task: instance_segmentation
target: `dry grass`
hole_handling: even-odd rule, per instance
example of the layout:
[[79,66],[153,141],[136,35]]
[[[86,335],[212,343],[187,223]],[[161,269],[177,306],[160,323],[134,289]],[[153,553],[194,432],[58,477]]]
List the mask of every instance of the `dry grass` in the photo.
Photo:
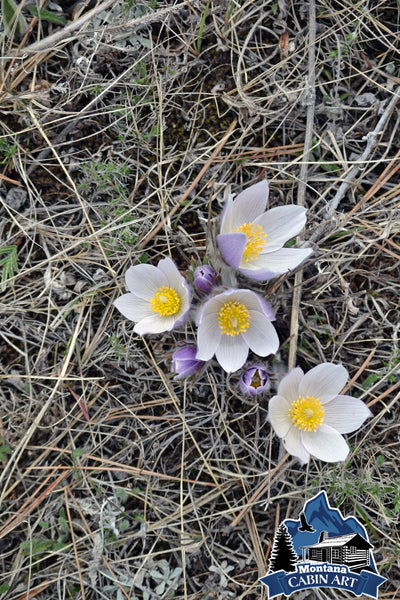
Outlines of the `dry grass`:
[[[397,599],[400,585],[398,516],[400,512],[399,435],[399,164],[399,4],[394,0],[370,3],[326,0],[317,3],[313,45],[311,4],[262,0],[157,2],[141,1],[127,9],[123,2],[103,3],[107,12],[83,13],[63,26],[37,20],[24,8],[30,28],[24,37],[15,32],[1,34],[0,101],[0,259],[5,258],[0,306],[0,506],[0,599],[155,599],[172,597],[209,600],[267,598],[267,590],[257,582],[266,572],[272,537],[280,519],[297,516],[304,502],[322,488],[345,515],[356,514],[367,526],[378,568],[387,581],[380,589],[380,599]],[[271,184],[271,205],[298,201],[309,208],[304,241],[315,251],[299,274],[252,287],[266,296],[275,308],[282,349],[271,367],[278,377],[295,361],[306,370],[323,361],[342,362],[351,374],[351,393],[365,400],[375,415],[349,439],[353,451],[347,464],[328,465],[314,460],[305,468],[283,454],[267,421],[268,397],[252,403],[239,394],[237,373],[227,377],[214,362],[193,384],[174,382],[170,373],[171,354],[182,339],[194,340],[194,329],[140,339],[112,305],[124,288],[123,275],[129,265],[170,255],[183,271],[204,258],[211,224],[217,221],[226,191],[238,191],[265,176]],[[345,592],[319,589],[295,598],[348,598]]]

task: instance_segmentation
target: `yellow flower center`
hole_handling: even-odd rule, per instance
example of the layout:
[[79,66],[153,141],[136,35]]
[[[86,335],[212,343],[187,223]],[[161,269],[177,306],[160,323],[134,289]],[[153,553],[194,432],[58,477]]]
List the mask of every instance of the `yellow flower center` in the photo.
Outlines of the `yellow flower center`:
[[319,398],[315,398],[312,396],[300,397],[292,403],[292,407],[288,414],[297,428],[304,431],[316,431],[319,426],[323,423],[325,410]]
[[246,332],[249,327],[250,319],[249,311],[245,305],[234,301],[226,301],[220,309],[218,316],[218,322],[222,333],[231,336],[235,336],[242,332]]
[[180,305],[180,299],[176,291],[170,287],[164,286],[160,288],[157,288],[155,293],[150,300],[150,304],[152,311],[157,313],[161,316],[170,316],[178,312]]
[[262,385],[262,379],[260,373],[258,369],[257,368],[253,375],[251,381],[250,386],[256,389]]
[[265,234],[263,228],[259,225],[255,226],[251,223],[245,223],[233,231],[236,232],[245,233],[247,237],[247,242],[244,250],[243,257],[243,262],[248,262],[258,257],[258,256],[264,247],[266,243],[267,234]]

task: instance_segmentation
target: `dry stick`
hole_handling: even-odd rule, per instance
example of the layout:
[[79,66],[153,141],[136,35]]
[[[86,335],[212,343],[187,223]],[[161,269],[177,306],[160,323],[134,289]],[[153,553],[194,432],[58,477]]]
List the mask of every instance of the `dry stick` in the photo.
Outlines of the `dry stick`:
[[[103,3],[89,11],[82,16],[65,27],[61,30],[43,39],[28,46],[23,50],[27,53],[38,53],[50,49],[54,50],[54,46],[61,41],[66,43],[70,40],[70,36],[78,29],[97,14],[108,8],[115,3],[115,0],[105,0]],[[175,12],[188,7],[187,1],[182,3],[159,10],[155,12],[133,20],[128,23],[123,24],[124,27],[128,26],[137,28],[144,26],[151,22],[164,19],[171,13]]]
[[25,53],[38,53],[48,49],[54,50],[54,46],[61,41],[68,42],[71,35],[88,21],[92,19],[94,16],[102,11],[107,9],[115,3],[115,0],[105,0],[105,1],[62,29],[47,37],[28,46],[24,49]]
[[[332,217],[340,202],[343,198],[357,174],[363,167],[363,163],[365,163],[378,142],[378,137],[383,131],[384,127],[389,119],[400,96],[400,85],[394,93],[392,98],[373,131],[367,134],[364,139],[367,139],[367,144],[365,149],[361,156],[358,160],[356,165],[352,167],[346,177],[346,181],[341,184],[334,198],[329,202],[329,206],[327,212],[327,217]],[[358,202],[357,207],[361,204]]]
[[192,183],[168,214],[159,224],[156,228],[152,230],[142,243],[138,246],[141,250],[162,228],[165,225],[169,218],[173,216],[203,176],[208,169],[210,165],[215,159],[227,141],[236,126],[237,121],[235,119],[231,124],[223,138],[217,145],[214,151]]
[[[300,170],[298,192],[298,206],[304,206],[307,180],[309,155],[312,147],[312,138],[315,107],[315,46],[316,30],[315,7],[315,0],[310,0],[309,7],[308,74],[308,89],[305,90],[305,94],[308,94],[307,104],[306,130],[304,144],[303,160]],[[288,362],[288,369],[290,370],[295,366],[299,327],[299,310],[302,291],[303,271],[299,270],[295,275],[290,331],[290,342]]]
[[374,347],[367,358],[365,360],[356,373],[351,379],[345,386],[341,392],[341,394],[345,394],[359,377],[367,367],[370,362],[372,359],[375,353],[377,348],[375,347]]

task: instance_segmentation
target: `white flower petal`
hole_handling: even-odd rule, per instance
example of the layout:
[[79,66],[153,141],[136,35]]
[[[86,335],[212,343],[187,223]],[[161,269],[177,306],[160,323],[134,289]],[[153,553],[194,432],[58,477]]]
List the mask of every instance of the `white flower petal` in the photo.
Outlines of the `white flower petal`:
[[130,267],[127,271],[125,276],[127,288],[136,295],[148,301],[154,294],[157,288],[164,286],[168,286],[168,279],[158,268],[152,265],[144,264],[141,264]]
[[264,212],[267,204],[269,192],[269,187],[267,181],[265,180],[251,186],[240,193],[234,200],[231,220],[230,225],[232,231],[245,223],[251,223],[260,215]]
[[291,405],[294,401],[298,399],[299,395],[299,385],[304,375],[304,374],[301,368],[298,367],[293,369],[283,378],[279,384],[278,389],[278,394],[285,397]]
[[155,313],[151,313],[153,314],[142,319],[135,325],[134,330],[137,334],[141,335],[150,334],[155,334],[163,332],[172,330],[175,324],[176,320],[173,316],[163,317]]
[[336,397],[330,402],[324,405],[325,412],[324,419],[324,424],[328,425],[336,430],[340,433],[349,433],[354,431],[360,427],[364,422],[368,418],[373,414],[371,412],[364,402],[359,399],[349,396],[341,395]]
[[310,453],[304,445],[302,441],[302,433],[297,427],[293,426],[282,440],[286,450],[292,455],[296,457],[302,464],[309,463]]
[[308,396],[319,397],[323,403],[340,393],[348,379],[348,371],[341,365],[337,365],[330,363],[323,363],[313,368],[305,374],[299,386],[299,394],[304,397]]
[[118,298],[114,302],[114,306],[121,312],[123,316],[132,321],[136,322],[146,317],[150,317],[154,314],[152,311],[148,301],[137,297],[131,293],[127,293]]
[[214,354],[217,348],[221,338],[221,331],[218,325],[218,313],[211,312],[205,312],[201,319],[201,322],[198,328],[197,343],[197,348],[196,359],[204,360],[205,361],[210,359]]
[[269,247],[282,247],[284,243],[294,237],[304,228],[306,221],[306,209],[302,207],[294,205],[287,205],[273,208],[258,217],[254,223],[256,225],[260,224],[267,236],[265,250]]
[[275,354],[279,347],[279,339],[274,327],[264,313],[258,311],[250,310],[250,325],[248,330],[242,334],[246,342],[252,351],[261,356],[266,356],[270,354]]
[[269,402],[269,419],[273,428],[278,436],[282,438],[286,436],[293,424],[292,420],[288,415],[292,404],[283,396],[278,394],[272,397]]
[[174,262],[168,257],[160,260],[158,264],[158,269],[164,274],[167,279],[168,283],[167,285],[178,291],[182,286],[184,279],[177,268]]
[[317,431],[306,432],[302,432],[302,441],[305,447],[310,454],[326,462],[333,462],[344,461],[347,457],[349,453],[349,447],[347,443],[340,433],[327,425],[323,424],[318,427]]
[[233,199],[234,195],[230,193],[227,197],[221,216],[220,221],[220,234],[228,233],[232,233],[232,217],[234,209]]
[[232,372],[236,371],[242,367],[246,360],[248,355],[248,346],[240,334],[236,336],[228,336],[223,334],[221,337],[220,342],[215,352],[217,360],[224,370],[228,372]]
[[299,249],[295,248],[281,248],[281,249],[271,252],[264,253],[263,250],[257,258],[252,261],[247,263],[249,269],[254,270],[265,270],[273,272],[277,274],[282,274],[297,267],[314,251],[310,248]]

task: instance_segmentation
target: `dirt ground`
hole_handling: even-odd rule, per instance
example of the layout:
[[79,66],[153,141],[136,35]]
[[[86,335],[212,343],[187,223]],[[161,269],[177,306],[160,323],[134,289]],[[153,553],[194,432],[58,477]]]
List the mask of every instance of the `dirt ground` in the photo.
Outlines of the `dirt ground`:
[[[343,515],[355,515],[367,529],[378,571],[386,580],[379,589],[380,600],[400,598],[399,543],[400,485],[399,459],[400,115],[400,6],[398,1],[270,0],[109,0],[90,2],[3,0],[0,34],[0,600],[158,600],[180,598],[193,600],[268,599],[268,590],[258,580],[267,573],[274,533],[283,518],[297,518],[305,501],[323,489]],[[194,314],[181,329],[141,338],[112,302],[126,290],[124,275],[129,266],[171,257],[189,282],[195,266],[219,258],[215,239],[225,198],[265,178],[270,183],[269,207],[295,203],[307,208],[307,225],[296,240],[297,247],[311,247],[314,253],[294,272],[263,283],[238,277],[237,282],[264,296],[275,310],[280,346],[278,353],[261,360],[271,375],[271,390],[259,396],[246,396],[239,386],[241,371],[227,374],[214,359],[192,379],[176,381],[170,368],[174,350],[197,339]],[[373,414],[358,431],[345,436],[352,450],[346,462],[328,463],[313,458],[305,466],[286,453],[268,421],[268,403],[283,375],[295,365],[307,370],[325,361],[344,365],[350,374],[346,393],[364,400]],[[293,593],[295,600],[353,598],[347,591],[319,588]]]

